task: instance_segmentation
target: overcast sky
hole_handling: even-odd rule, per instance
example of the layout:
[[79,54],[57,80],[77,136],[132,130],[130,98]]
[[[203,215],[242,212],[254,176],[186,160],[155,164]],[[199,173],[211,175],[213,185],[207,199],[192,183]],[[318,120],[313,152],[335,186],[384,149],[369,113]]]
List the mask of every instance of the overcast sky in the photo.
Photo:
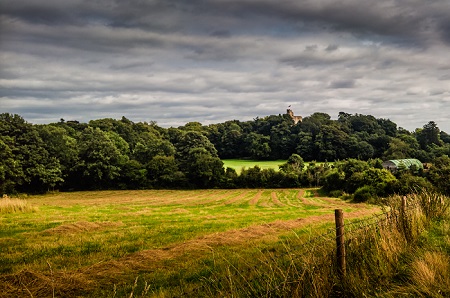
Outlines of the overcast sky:
[[86,122],[92,119],[126,117],[133,121],[155,121],[162,127],[178,126],[194,120],[206,125],[235,119],[245,121],[264,116],[284,113],[290,104],[296,115],[305,117],[315,112],[326,112],[335,120],[339,112],[369,114],[379,118],[389,118],[403,128],[415,130],[433,119],[440,129],[450,133],[450,0],[139,0],[0,0],[0,112],[17,113],[33,124],[56,122],[61,118]]

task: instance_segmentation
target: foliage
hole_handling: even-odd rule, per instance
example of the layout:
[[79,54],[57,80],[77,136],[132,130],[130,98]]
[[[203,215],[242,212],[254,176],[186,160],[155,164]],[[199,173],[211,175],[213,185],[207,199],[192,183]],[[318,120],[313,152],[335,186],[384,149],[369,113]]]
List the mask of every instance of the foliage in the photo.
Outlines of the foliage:
[[[450,144],[448,134],[440,130],[435,122],[431,121],[414,132],[406,131],[388,119],[378,119],[373,116],[340,112],[337,121],[325,113],[314,113],[295,125],[287,115],[272,115],[243,122],[236,120],[205,126],[198,122],[191,122],[177,128],[161,128],[154,122],[143,122],[135,123],[124,117],[119,120],[109,118],[93,120],[88,123],[65,121],[43,125],[28,124],[20,115],[0,114],[0,194],[23,192],[34,193],[52,190],[176,188],[278,187],[323,186],[326,191],[339,191],[351,194],[364,185],[369,185],[376,189],[376,196],[383,196],[396,192],[403,194],[414,188],[431,188],[430,183],[444,194],[449,194],[450,167],[446,159],[450,152]],[[429,171],[401,168],[393,177],[382,171],[381,158],[418,158],[432,164]],[[225,170],[222,158],[259,161],[259,168],[247,169],[241,173],[241,168],[235,168],[236,173]],[[272,161],[281,168],[273,170],[266,169],[263,163]]]

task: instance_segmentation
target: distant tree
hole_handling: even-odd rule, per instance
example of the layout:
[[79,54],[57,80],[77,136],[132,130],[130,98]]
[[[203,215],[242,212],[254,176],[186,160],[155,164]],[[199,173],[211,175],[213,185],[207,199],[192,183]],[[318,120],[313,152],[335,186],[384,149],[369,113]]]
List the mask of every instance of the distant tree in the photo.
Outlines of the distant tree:
[[224,174],[223,162],[217,157],[212,156],[210,152],[208,152],[206,148],[201,147],[197,147],[191,149],[185,162],[181,167],[184,171],[185,176],[189,179],[189,181],[197,187],[205,188],[218,186],[222,179]]
[[224,174],[223,163],[219,158],[216,149],[206,136],[199,132],[195,131],[189,131],[181,136],[177,144],[175,144],[176,150],[176,158],[178,162],[179,168],[193,185],[200,187],[211,187],[215,186],[220,182],[223,175]]
[[90,189],[109,188],[114,187],[113,181],[120,176],[121,167],[126,163],[127,159],[116,146],[114,141],[109,138],[108,134],[97,128],[87,127],[82,133],[79,140],[79,151],[78,162],[73,169],[71,177],[74,188]]
[[388,119],[377,119],[378,125],[384,130],[385,134],[389,136],[394,137],[397,135],[397,124]]
[[265,136],[257,133],[252,132],[246,136],[245,142],[246,146],[246,152],[247,150],[249,156],[253,159],[260,160],[264,160],[269,158],[271,154],[270,142],[270,138],[269,136]]
[[271,159],[285,159],[289,157],[295,149],[295,145],[293,141],[294,139],[291,132],[291,126],[286,121],[272,127],[270,137]]
[[437,125],[434,121],[430,121],[422,127],[424,128],[416,130],[416,137],[422,149],[427,149],[427,146],[434,144],[439,146],[443,144],[442,143],[440,139],[440,130],[437,126]]
[[184,173],[179,170],[177,161],[176,161],[174,156],[165,156],[157,155],[150,160],[146,165],[148,181],[150,186],[160,188],[165,188],[169,187],[176,188],[184,187],[188,184]]
[[5,161],[2,162],[4,167],[8,164],[12,165],[12,169],[3,170],[3,174],[0,175],[10,180],[0,184],[7,185],[8,191],[40,192],[47,190],[48,187],[53,187],[58,183],[62,182],[61,166],[58,160],[54,157],[50,157],[49,153],[45,148],[44,143],[35,126],[26,122],[21,116],[5,113],[0,115],[0,138],[3,142],[2,146],[5,151]]
[[450,135],[443,131],[440,131],[440,137],[441,141],[447,144],[450,144]]
[[310,161],[317,159],[318,155],[316,149],[315,151],[314,139],[311,133],[302,131],[298,133],[297,139],[298,139],[297,143],[296,150],[295,152],[302,156],[305,160]]
[[435,186],[437,190],[447,195],[450,195],[450,157],[446,155],[433,159],[433,165],[429,171],[428,176],[429,179]]
[[323,125],[320,131],[315,140],[315,146],[319,151],[319,161],[332,161],[340,159],[345,159],[347,156],[347,152],[349,136],[336,125]]
[[[7,143],[11,143],[11,138],[9,137],[1,137],[0,140],[0,195],[5,194],[10,194],[16,192],[17,186],[23,184],[24,180],[24,175],[23,170],[19,161],[15,160],[15,157],[11,149]],[[10,140],[6,141],[7,138]]]
[[389,144],[389,148],[387,149],[383,155],[383,159],[387,160],[394,159],[403,159],[408,158],[411,156],[409,152],[411,151],[411,147],[405,142],[397,138],[392,138]]
[[298,174],[304,170],[305,164],[301,156],[297,154],[293,154],[288,158],[287,162],[279,166],[280,170],[285,173],[291,173]]

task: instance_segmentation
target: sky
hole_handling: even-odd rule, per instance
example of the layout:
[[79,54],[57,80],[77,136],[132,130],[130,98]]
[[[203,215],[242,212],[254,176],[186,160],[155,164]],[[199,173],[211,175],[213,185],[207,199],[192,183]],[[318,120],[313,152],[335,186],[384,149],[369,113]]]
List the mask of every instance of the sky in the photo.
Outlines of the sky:
[[155,121],[161,127],[180,126],[195,120],[205,125],[233,120],[247,121],[266,116],[283,114],[290,105],[295,114],[305,117],[317,112],[327,113],[334,119],[342,112],[363,114],[393,120],[398,126],[412,131],[434,120],[442,131],[450,132],[450,0],[444,0],[146,0],[0,0],[0,112],[18,114],[33,124],[57,122],[61,119],[87,122],[94,119],[109,118],[120,119],[124,116],[134,122]]

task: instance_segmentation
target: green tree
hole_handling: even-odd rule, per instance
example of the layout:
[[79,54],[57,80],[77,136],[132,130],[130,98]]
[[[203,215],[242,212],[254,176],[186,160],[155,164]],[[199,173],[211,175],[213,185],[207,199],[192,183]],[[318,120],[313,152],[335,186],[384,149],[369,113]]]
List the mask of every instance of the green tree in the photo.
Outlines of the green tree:
[[392,138],[389,144],[389,148],[387,149],[383,155],[384,160],[397,159],[403,159],[411,157],[410,153],[411,149],[409,145],[405,142],[397,138]]
[[72,182],[76,188],[101,189],[114,187],[113,181],[120,176],[121,167],[127,160],[126,156],[122,155],[120,151],[112,140],[107,136],[109,135],[98,128],[87,127],[81,134],[79,142],[79,153],[77,165],[74,167],[72,175]]
[[150,160],[146,165],[147,173],[148,180],[151,186],[159,188],[164,188],[171,187],[175,188],[184,187],[187,185],[187,179],[184,173],[179,170],[178,163],[173,156],[165,156],[157,155]]
[[443,145],[440,139],[440,130],[437,126],[437,125],[434,121],[430,121],[422,127],[424,128],[416,130],[416,137],[422,149],[426,150],[428,146],[434,144],[439,146]]
[[450,157],[446,155],[434,159],[432,166],[429,171],[428,176],[429,180],[431,181],[438,191],[442,192],[443,194],[450,195]]
[[248,134],[245,140],[245,142],[248,154],[252,159],[260,160],[264,160],[269,158],[271,153],[270,142],[270,138],[269,136],[265,136],[257,133],[251,132],[253,133]]
[[[15,192],[17,186],[23,184],[24,176],[23,170],[19,162],[15,158],[11,149],[7,143],[10,143],[11,141],[10,137],[0,137],[0,195],[6,194],[10,194]],[[7,138],[9,139],[9,142],[3,142],[2,138],[6,139]]]
[[[53,187],[58,183],[62,182],[61,167],[59,162],[55,157],[50,157],[49,153],[45,148],[44,143],[37,130],[34,126],[28,123],[21,116],[4,113],[0,115],[0,135],[3,142],[8,147],[4,146],[6,153],[12,153],[13,165],[13,171],[5,170],[5,178],[8,177],[12,183],[8,183],[10,189],[13,184],[17,191],[34,192],[46,191],[49,187]],[[11,177],[11,175],[20,175],[20,177]],[[21,170],[17,169],[20,165]]]
[[183,134],[175,145],[176,149],[176,158],[180,169],[192,184],[201,187],[212,187],[217,185],[221,180],[224,173],[223,163],[219,158],[215,148],[208,138],[201,133],[196,131],[190,131]]
[[288,158],[287,162],[279,166],[280,170],[285,173],[291,173],[298,174],[303,171],[304,167],[305,167],[305,163],[301,156],[297,154],[293,154]]

